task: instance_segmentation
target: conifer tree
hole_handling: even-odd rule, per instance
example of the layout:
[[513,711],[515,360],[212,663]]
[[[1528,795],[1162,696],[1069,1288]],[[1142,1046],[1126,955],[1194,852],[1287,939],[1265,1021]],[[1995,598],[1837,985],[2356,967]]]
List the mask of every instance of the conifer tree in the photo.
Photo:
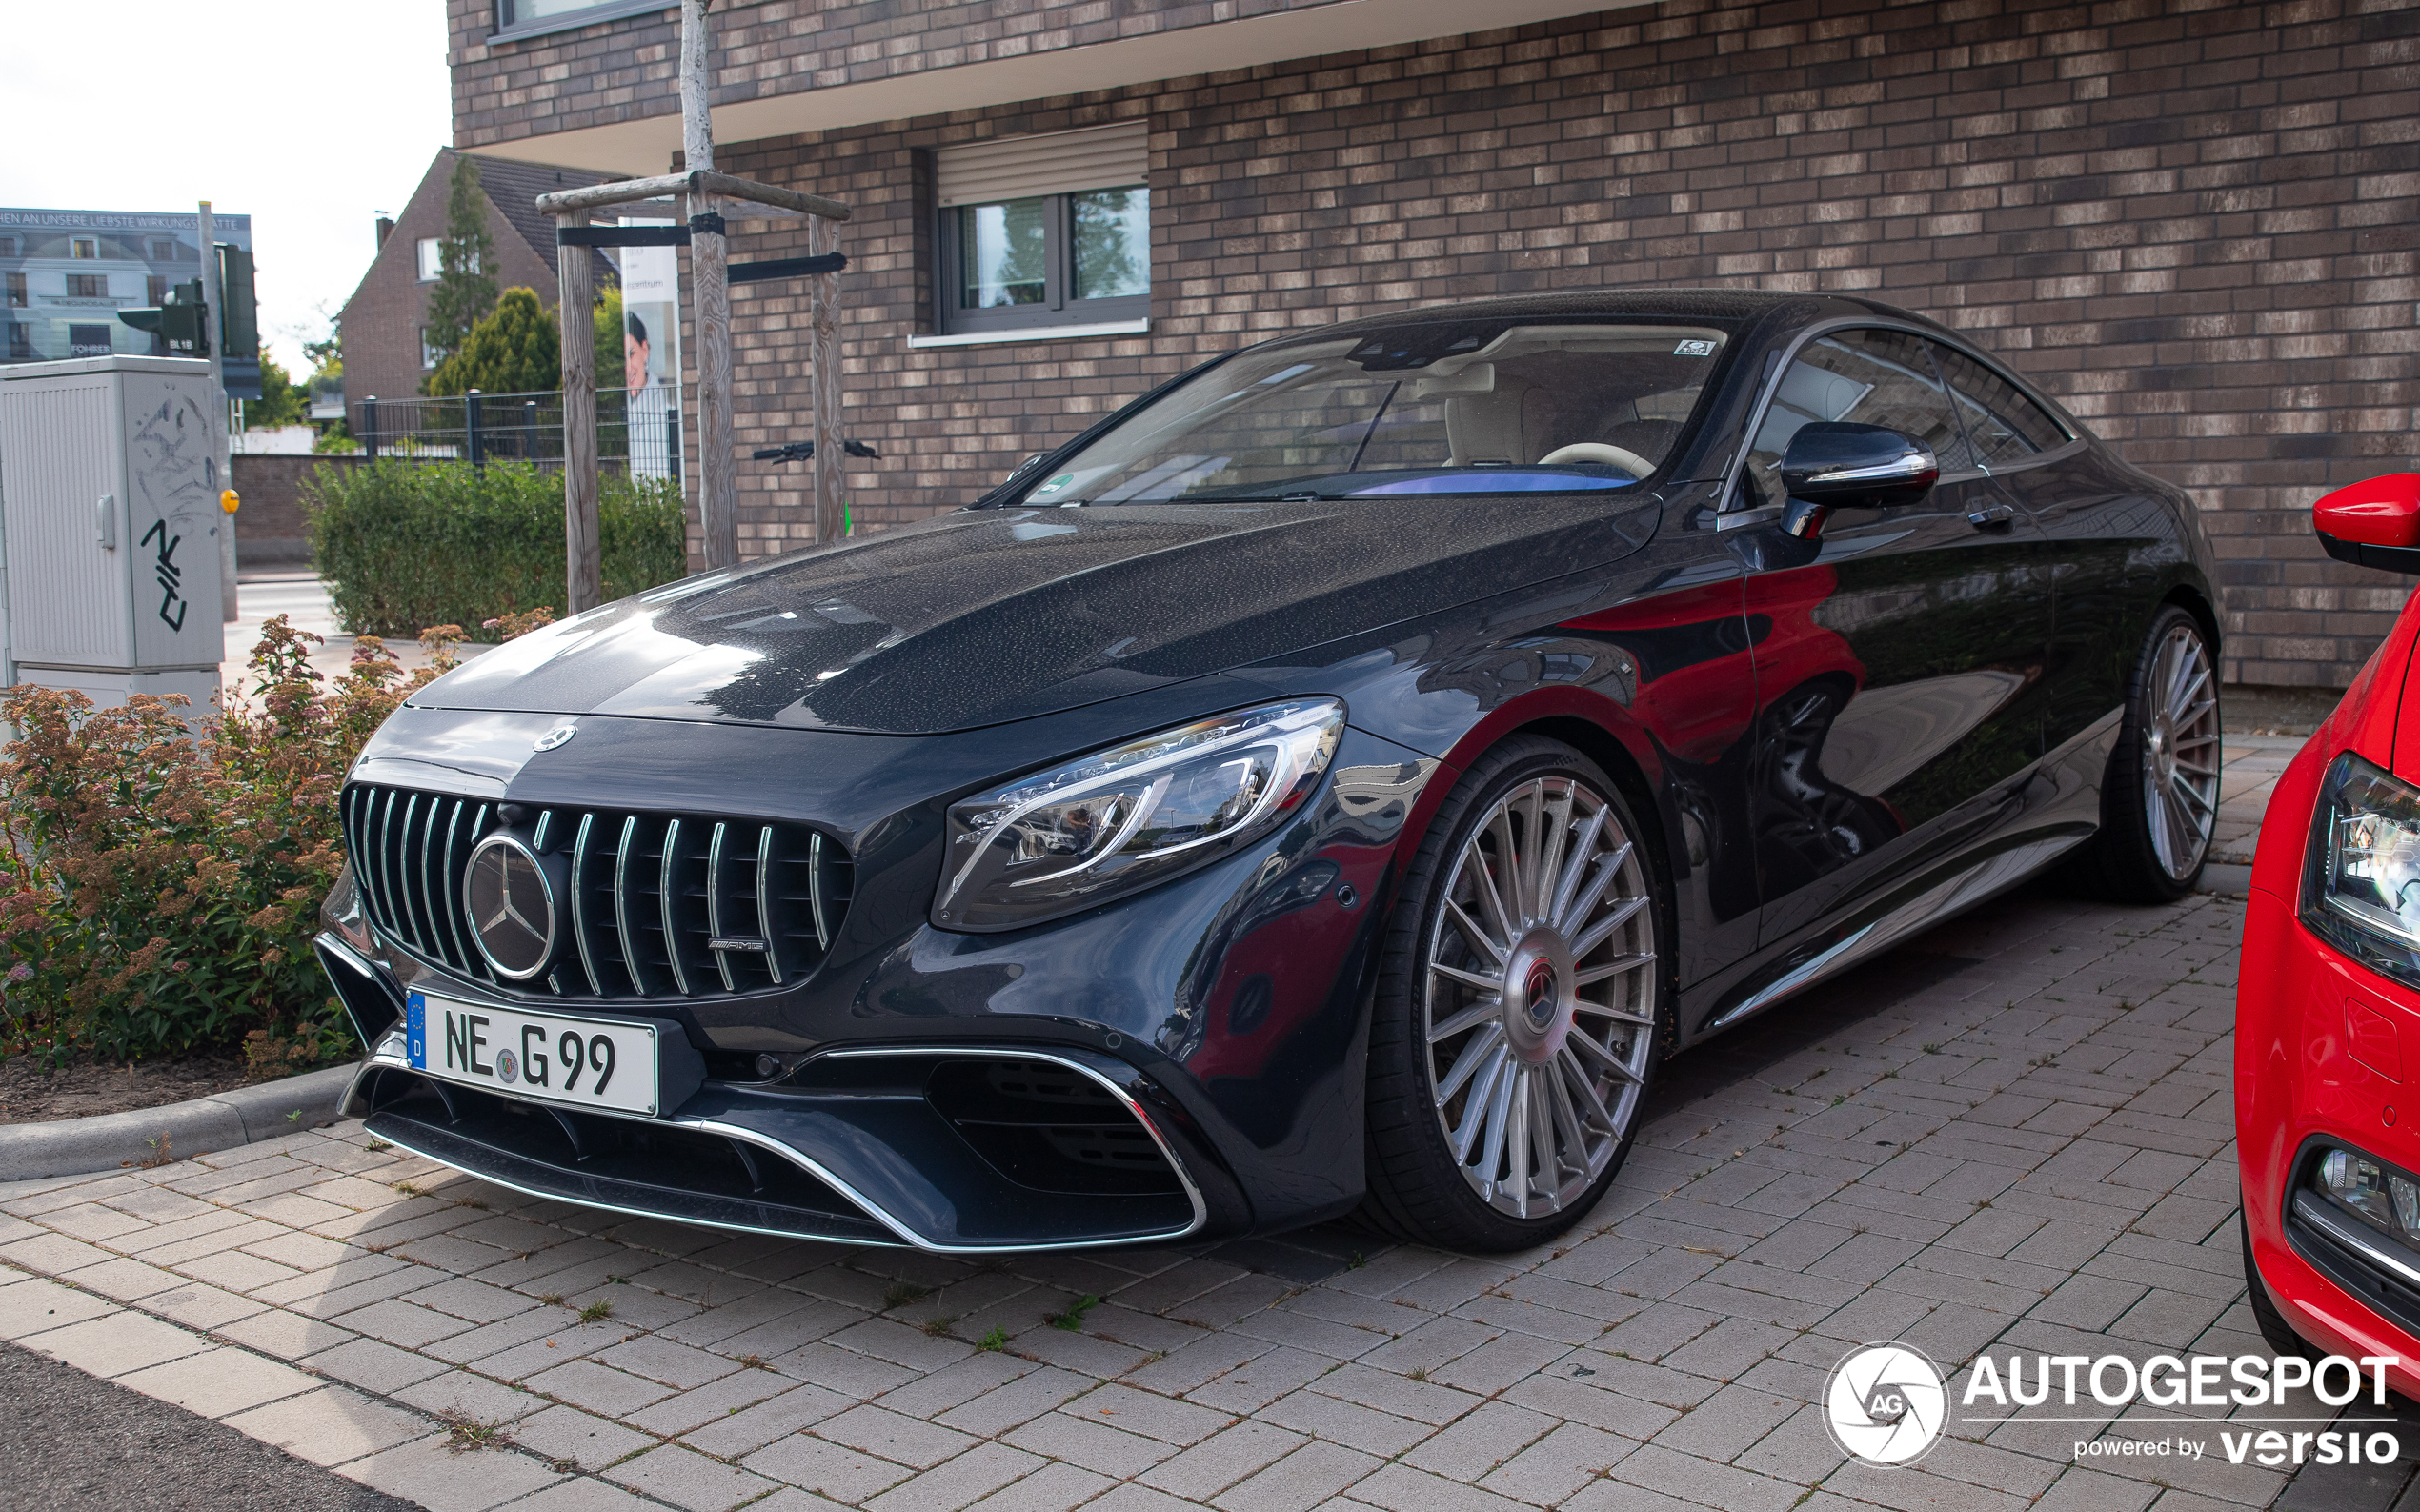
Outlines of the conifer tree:
[[[475,160],[457,154],[450,180],[447,230],[439,244],[440,274],[426,305],[425,341],[437,353],[448,356],[460,348],[474,327],[495,308],[498,293],[493,276],[494,248],[487,225],[487,207]],[[433,377],[423,382],[423,393],[437,393]]]

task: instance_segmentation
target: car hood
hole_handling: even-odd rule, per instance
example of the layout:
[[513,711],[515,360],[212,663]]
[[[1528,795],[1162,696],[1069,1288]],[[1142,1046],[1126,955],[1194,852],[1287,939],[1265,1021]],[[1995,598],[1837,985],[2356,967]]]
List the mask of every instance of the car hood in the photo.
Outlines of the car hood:
[[474,658],[413,696],[421,707],[729,721],[906,735],[960,730],[1046,714],[1267,658],[1603,562],[1636,550],[1653,531],[1655,496],[1644,492],[1618,500],[1560,495],[973,511],[687,580],[570,619]]

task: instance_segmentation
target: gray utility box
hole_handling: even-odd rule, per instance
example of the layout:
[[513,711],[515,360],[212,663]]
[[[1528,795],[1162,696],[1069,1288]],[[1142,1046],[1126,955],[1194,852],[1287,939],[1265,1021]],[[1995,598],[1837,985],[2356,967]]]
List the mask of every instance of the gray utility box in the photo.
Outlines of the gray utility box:
[[0,368],[0,552],[5,552],[9,649],[22,680],[86,692],[100,705],[121,704],[131,694],[187,694],[198,714],[212,706],[225,655],[219,531],[228,528],[219,499],[222,413],[205,360],[116,355]]

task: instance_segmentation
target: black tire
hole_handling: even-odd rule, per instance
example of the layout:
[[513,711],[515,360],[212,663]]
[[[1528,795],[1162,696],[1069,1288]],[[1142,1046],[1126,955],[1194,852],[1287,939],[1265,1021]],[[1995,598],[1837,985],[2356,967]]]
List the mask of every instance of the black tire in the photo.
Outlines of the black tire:
[[[2100,831],[2068,860],[2063,874],[2071,890],[2104,900],[2144,905],[2172,902],[2193,889],[2208,860],[2219,793],[2219,692],[2215,658],[2203,624],[2186,609],[2169,603],[2155,615],[2129,672],[2120,735],[2103,780]],[[2162,677],[2172,665],[2163,654],[2186,646],[2201,666],[2192,677],[2206,679],[2207,703],[2195,696],[2190,719],[2180,729],[2174,705],[2180,686]],[[2194,761],[2208,764],[2206,779],[2188,770]],[[2185,844],[2179,822],[2190,823],[2190,844]]]
[[2239,1226],[2249,1303],[2263,1340],[2275,1354],[2316,1360],[2320,1355],[2294,1332],[2275,1305],[2254,1262],[2247,1220],[2239,1213]]
[[[1366,1195],[1360,1221],[1396,1239],[1472,1252],[1505,1252],[1541,1244],[1570,1229],[1612,1185],[1635,1139],[1653,1074],[1673,1039],[1669,887],[1650,837],[1619,788],[1583,754],[1554,740],[1521,735],[1485,753],[1454,785],[1408,867],[1383,936],[1368,1052]],[[1511,917],[1480,927],[1513,947],[1492,964],[1463,938],[1462,924],[1446,924],[1449,894],[1494,871],[1457,867],[1457,858],[1498,841],[1480,833],[1500,805],[1523,803],[1533,793],[1542,804],[1510,822],[1561,841],[1546,848],[1557,875],[1588,877],[1563,911],[1552,904],[1559,888],[1532,889],[1550,898],[1538,918]],[[1503,1178],[1491,1202],[1450,1142],[1444,1120],[1458,1103],[1464,1118],[1490,1118],[1482,1102],[1491,1079],[1512,1089],[1490,1107],[1547,1110],[1529,1115],[1556,1167],[1552,1179],[1523,1171],[1542,1146],[1504,1135],[1505,1161],[1478,1158]],[[1432,1000],[1431,953],[1451,944],[1468,963],[1504,974],[1493,998],[1449,980]],[[1502,1047],[1497,1068],[1472,1073],[1439,1102],[1433,1089],[1464,1062],[1440,1073],[1439,1062],[1491,1037]],[[1611,920],[1615,934],[1544,966],[1525,954],[1563,917],[1575,926],[1566,943],[1580,946]],[[1431,1043],[1428,1013],[1443,1010],[1444,994],[1458,994],[1448,1021],[1480,1014],[1474,1028]],[[1623,857],[1611,854],[1614,825],[1632,847]],[[1603,1060],[1576,1041],[1585,1034],[1606,1048]],[[1528,907],[1515,883],[1513,917]],[[1604,1005],[1580,1000],[1582,991],[1604,997]],[[1529,1002],[1567,1004],[1530,1014]]]

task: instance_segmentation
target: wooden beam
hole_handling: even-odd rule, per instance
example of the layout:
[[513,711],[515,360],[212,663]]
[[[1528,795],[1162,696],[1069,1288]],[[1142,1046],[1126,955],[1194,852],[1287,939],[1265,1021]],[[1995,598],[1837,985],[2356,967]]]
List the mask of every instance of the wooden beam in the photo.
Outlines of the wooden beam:
[[[774,211],[837,221],[851,219],[851,210],[841,203],[806,192],[758,183],[709,171],[696,171],[689,175],[696,191],[710,192],[728,199],[746,200]],[[743,210],[733,215],[733,219],[765,218],[754,210]]]
[[[841,398],[841,361],[838,330],[839,280],[837,270],[810,277],[811,406],[817,447],[812,464],[815,542],[824,545],[840,539],[843,532],[843,469],[845,461]],[[809,255],[820,256],[837,252],[837,221],[817,216],[808,222]]]
[[705,169],[686,172],[637,179],[619,180],[539,195],[535,205],[543,213],[559,214],[572,210],[595,210],[631,202],[677,195],[712,194],[725,199],[746,202],[746,208],[731,209],[730,219],[756,219],[812,216],[837,220],[852,218],[847,205],[814,194],[743,179]]
[[[601,603],[595,378],[594,370],[592,253],[582,247],[558,248],[558,319],[565,337],[562,343],[562,403],[564,433],[564,490],[566,561],[566,608],[574,615]],[[583,209],[563,212],[558,225],[584,225],[589,217]]]
[[707,15],[708,0],[681,0],[680,93],[684,134],[684,167],[688,169],[694,322],[698,346],[699,510],[703,554],[708,571],[732,568],[738,564],[734,371],[726,271],[727,244],[716,181],[738,182],[714,172],[710,102],[711,24]]

